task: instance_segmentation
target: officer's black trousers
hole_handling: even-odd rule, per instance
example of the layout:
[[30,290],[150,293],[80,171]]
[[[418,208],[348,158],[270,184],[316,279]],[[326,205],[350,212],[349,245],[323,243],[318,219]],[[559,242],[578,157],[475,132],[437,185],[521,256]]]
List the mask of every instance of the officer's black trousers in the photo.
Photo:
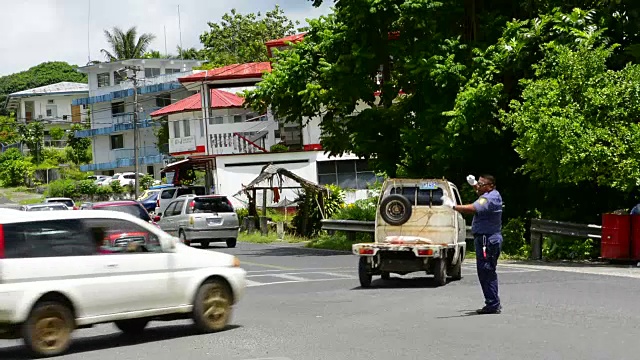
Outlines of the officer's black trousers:
[[[498,279],[496,271],[497,262],[501,252],[501,242],[491,244],[488,236],[484,237],[477,234],[474,238],[474,242],[476,253],[478,278],[485,298],[485,308],[490,309],[497,309],[500,305],[500,299],[498,293]],[[486,258],[483,253],[483,244],[486,244]]]

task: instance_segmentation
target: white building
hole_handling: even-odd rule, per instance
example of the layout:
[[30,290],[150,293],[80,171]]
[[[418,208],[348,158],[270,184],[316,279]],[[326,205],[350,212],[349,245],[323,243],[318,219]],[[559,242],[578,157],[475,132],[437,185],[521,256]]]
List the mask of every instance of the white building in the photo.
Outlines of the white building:
[[[199,72],[192,67],[202,65],[202,61],[173,59],[131,59],[112,62],[94,64],[79,68],[78,71],[88,74],[89,96],[75,101],[72,105],[81,105],[87,107],[91,115],[91,129],[77,132],[76,136],[92,138],[93,164],[80,166],[82,171],[92,171],[98,174],[112,175],[119,172],[134,171],[135,162],[134,155],[134,83],[131,79],[135,77],[137,81],[138,103],[138,155],[139,171],[153,175],[156,179],[160,179],[160,171],[167,156],[167,144],[158,144],[157,137],[154,131],[161,124],[152,122],[149,113],[190,96],[193,92],[181,86],[177,79]],[[130,67],[137,67],[139,71],[130,70]]]
[[[261,169],[266,165],[271,164],[287,169],[307,180],[321,185],[336,184],[347,190],[347,201],[353,201],[367,196],[367,187],[377,180],[374,172],[370,170],[366,160],[359,159],[355,156],[327,157],[320,144],[320,119],[312,119],[303,126],[284,122],[274,118],[272,114],[256,114],[241,107],[243,100],[233,93],[235,89],[253,87],[262,80],[263,73],[272,70],[269,62],[230,65],[178,79],[186,88],[200,93],[152,113],[153,117],[165,117],[169,124],[171,155],[187,155],[186,159],[168,165],[162,172],[175,174],[169,178],[179,179],[182,171],[189,168],[204,170],[212,175],[209,183],[216,193],[230,196],[236,193],[260,174]],[[296,199],[297,189],[283,189],[278,192],[280,201]],[[282,49],[288,40],[281,39],[268,42],[266,46]],[[289,149],[284,152],[270,152],[273,144],[283,144]],[[236,206],[244,206],[247,198],[232,199]],[[269,206],[273,204],[273,191],[266,191]],[[258,205],[261,205],[262,192],[258,191]],[[286,39],[296,40],[302,37],[297,35]]]
[[66,130],[70,128],[72,124],[85,123],[88,119],[86,109],[79,105],[72,105],[73,101],[84,98],[89,94],[89,86],[83,83],[67,82],[58,83],[13,93],[8,95],[5,106],[10,112],[14,112],[18,121],[24,123],[28,123],[32,121],[40,121],[44,123],[44,128],[45,132],[44,137],[45,146],[64,147],[66,142],[64,139],[60,140],[52,140],[49,134],[49,130],[55,127],[59,127]]

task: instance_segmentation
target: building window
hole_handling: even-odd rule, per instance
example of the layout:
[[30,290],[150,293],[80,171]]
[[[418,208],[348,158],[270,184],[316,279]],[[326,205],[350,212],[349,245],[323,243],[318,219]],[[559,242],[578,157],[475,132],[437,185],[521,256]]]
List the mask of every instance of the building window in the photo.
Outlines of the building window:
[[186,137],[190,136],[190,121],[188,120],[183,120],[184,136]]
[[209,123],[210,125],[223,124],[223,117],[221,116],[216,116],[209,119]]
[[375,173],[369,169],[367,160],[335,160],[331,161],[317,161],[318,184],[323,185],[328,185],[330,184],[337,185],[343,189],[367,189],[369,185],[373,184],[376,180]]
[[200,130],[200,137],[204,137],[205,133],[204,122],[201,120],[197,120],[199,124]]
[[234,119],[233,123],[238,123],[243,122],[242,115],[234,115],[233,119]]
[[165,70],[165,74],[169,74],[180,73],[181,71],[181,69],[166,68]]
[[174,138],[180,138],[180,123],[179,121],[175,121],[173,122],[174,132]]
[[107,73],[101,73],[97,74],[97,79],[98,87],[105,87],[110,86],[110,75],[107,71]]
[[46,105],[46,117],[49,118],[57,118],[57,106],[55,105]]
[[117,85],[121,83],[126,80],[126,77],[122,75],[122,73],[118,71],[114,71],[113,73],[114,77],[114,85]]
[[150,78],[155,77],[160,75],[160,68],[145,68],[145,76],[146,78]]
[[169,93],[166,93],[156,96],[156,106],[159,107],[165,107],[171,104],[171,96]]
[[113,104],[112,102],[111,109],[112,115],[116,115],[121,114],[125,112],[125,106],[124,102],[114,102]]
[[120,135],[114,135],[110,136],[111,144],[111,148],[112,150],[116,149],[120,149],[124,148],[124,138],[122,134],[118,134]]

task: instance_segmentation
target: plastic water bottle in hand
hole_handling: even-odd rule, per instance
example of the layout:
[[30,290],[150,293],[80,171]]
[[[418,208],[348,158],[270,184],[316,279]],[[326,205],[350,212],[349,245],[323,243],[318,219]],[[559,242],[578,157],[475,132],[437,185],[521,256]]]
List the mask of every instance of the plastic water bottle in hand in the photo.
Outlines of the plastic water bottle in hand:
[[443,207],[444,206],[446,206],[452,208],[455,206],[455,202],[447,196],[445,194],[442,198]]
[[475,186],[477,183],[477,182],[474,175],[468,175],[466,179],[467,179],[467,181],[471,186]]

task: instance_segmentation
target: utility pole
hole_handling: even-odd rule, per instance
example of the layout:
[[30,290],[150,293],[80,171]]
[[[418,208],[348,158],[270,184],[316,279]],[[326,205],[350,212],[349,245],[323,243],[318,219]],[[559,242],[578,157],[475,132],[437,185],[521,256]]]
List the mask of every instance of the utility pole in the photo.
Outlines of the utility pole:
[[141,70],[139,66],[126,66],[125,69],[133,71],[133,75],[129,78],[133,81],[134,99],[133,127],[134,145],[134,164],[135,181],[134,185],[135,195],[135,199],[137,200],[139,193],[139,165],[138,142],[138,107],[138,94],[137,92],[138,88],[137,84],[138,80],[137,76],[137,72]]

